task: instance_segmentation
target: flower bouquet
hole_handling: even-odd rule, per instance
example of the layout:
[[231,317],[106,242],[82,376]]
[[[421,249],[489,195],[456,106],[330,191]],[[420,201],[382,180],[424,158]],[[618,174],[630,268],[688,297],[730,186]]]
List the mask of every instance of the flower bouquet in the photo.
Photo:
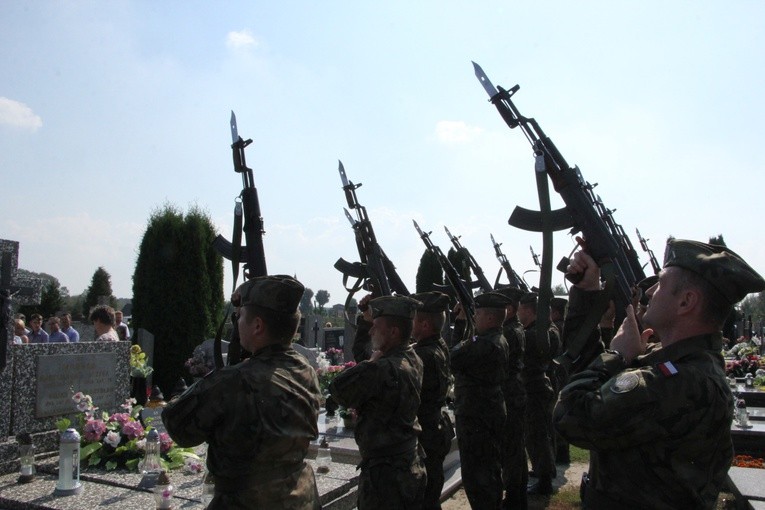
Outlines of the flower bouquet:
[[[81,461],[91,466],[104,468],[109,471],[119,468],[136,471],[140,460],[145,456],[146,432],[152,428],[148,419],[145,429],[139,418],[142,407],[135,405],[135,399],[127,399],[121,407],[123,411],[110,415],[106,412],[97,413],[98,409],[94,404],[91,396],[78,392],[71,397],[78,412],[73,423],[69,418],[57,420],[56,425],[60,432],[70,427],[76,428],[81,436]],[[164,470],[170,470],[200,464],[200,458],[194,453],[194,449],[177,447],[166,432],[159,433],[161,457],[160,461]]]
[[346,369],[354,366],[357,364],[352,361],[347,362],[341,365],[331,365],[325,361],[325,365],[319,362],[317,370],[316,370],[322,394],[326,395],[328,393],[329,385],[336,376]]
[[762,367],[760,356],[755,354],[749,354],[740,358],[742,359],[734,360],[726,360],[725,367],[726,376],[740,377],[744,377],[748,374],[756,375],[756,372]]
[[184,365],[191,375],[195,377],[202,377],[214,369],[214,360],[208,357],[203,349],[199,346],[197,346],[192,353],[192,357],[188,358]]
[[139,345],[135,344],[130,347],[130,357],[131,377],[146,378],[153,372],[153,368],[147,364],[147,358],[146,353],[144,353]]
[[349,429],[354,429],[356,425],[358,418],[358,411],[354,408],[348,408],[341,406],[338,411],[339,416],[343,420],[344,424],[344,428]]

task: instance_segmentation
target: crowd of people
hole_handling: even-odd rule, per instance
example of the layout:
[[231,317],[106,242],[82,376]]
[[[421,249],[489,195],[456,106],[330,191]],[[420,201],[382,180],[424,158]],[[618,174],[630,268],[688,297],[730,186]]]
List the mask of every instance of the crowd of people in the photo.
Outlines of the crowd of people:
[[[47,330],[43,328],[43,317],[38,313],[33,313],[29,319],[29,329],[26,325],[26,318],[23,314],[17,313],[13,320],[14,333],[12,341],[13,345],[44,343],[75,343],[80,341],[80,333],[73,327],[71,314],[66,311],[45,320]],[[128,325],[123,322],[123,312],[115,311],[112,307],[105,305],[98,305],[92,309],[88,319],[93,323],[96,334],[95,341],[128,341],[131,337]]]
[[[464,487],[472,509],[527,508],[527,494],[550,494],[556,459],[565,462],[569,443],[590,450],[590,469],[582,484],[583,509],[713,508],[733,456],[730,432],[733,399],[724,372],[721,328],[736,303],[750,293],[765,290],[765,280],[732,250],[722,246],[672,239],[668,242],[662,272],[642,285],[617,332],[613,331],[614,306],[603,313],[595,306],[603,292],[598,264],[583,250],[572,256],[567,272],[578,277],[566,301],[553,299],[549,329],[538,331],[537,295],[506,287],[476,296],[472,318],[459,305],[454,310],[453,338],[446,342],[449,297],[438,292],[361,299],[353,352],[358,363],[339,374],[330,385],[332,399],[359,412],[354,434],[361,458],[358,494],[358,509],[440,509],[444,460],[456,432]],[[265,276],[246,281],[232,296],[242,346],[253,356],[236,365],[212,372],[170,403],[162,415],[167,430],[181,447],[209,443],[207,464],[217,483],[209,509],[246,508],[320,509],[314,473],[305,460],[311,441],[316,439],[321,396],[314,368],[290,346],[300,318],[298,307],[304,287],[288,276]],[[570,374],[551,361],[577,333],[588,339],[587,361]],[[452,380],[455,424],[445,411]],[[586,330],[594,309],[597,327]]]

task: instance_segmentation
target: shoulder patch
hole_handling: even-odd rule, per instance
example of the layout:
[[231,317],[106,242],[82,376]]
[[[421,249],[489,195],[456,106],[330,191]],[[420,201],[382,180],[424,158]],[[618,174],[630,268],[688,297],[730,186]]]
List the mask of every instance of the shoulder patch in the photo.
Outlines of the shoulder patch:
[[610,387],[611,391],[618,394],[629,392],[637,387],[640,379],[637,373],[633,372],[623,372],[618,375]]
[[676,375],[678,372],[677,368],[669,361],[660,363],[656,366],[662,374],[666,377],[670,377]]

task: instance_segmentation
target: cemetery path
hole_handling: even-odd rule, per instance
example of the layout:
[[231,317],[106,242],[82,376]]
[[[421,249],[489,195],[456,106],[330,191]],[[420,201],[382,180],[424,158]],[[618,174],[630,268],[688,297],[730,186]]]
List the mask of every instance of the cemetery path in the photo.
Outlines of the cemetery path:
[[[588,462],[574,462],[567,465],[561,464],[557,465],[559,474],[553,481],[554,488],[556,492],[561,490],[561,488],[578,490],[582,474],[587,471],[588,466]],[[463,488],[461,487],[458,491],[447,500],[442,503],[442,510],[470,510],[470,506]],[[549,497],[539,497],[529,496],[529,508],[547,508],[544,506],[534,506],[534,503],[537,499],[539,502],[548,501]],[[565,471],[561,475],[561,469],[565,467]]]

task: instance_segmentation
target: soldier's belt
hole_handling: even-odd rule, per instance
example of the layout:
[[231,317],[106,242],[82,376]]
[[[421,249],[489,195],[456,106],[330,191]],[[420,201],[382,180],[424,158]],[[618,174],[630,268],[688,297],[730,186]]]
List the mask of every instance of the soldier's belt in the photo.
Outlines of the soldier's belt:
[[415,437],[393,445],[388,445],[381,447],[360,452],[364,461],[384,457],[390,457],[414,452],[417,446],[417,438]]

